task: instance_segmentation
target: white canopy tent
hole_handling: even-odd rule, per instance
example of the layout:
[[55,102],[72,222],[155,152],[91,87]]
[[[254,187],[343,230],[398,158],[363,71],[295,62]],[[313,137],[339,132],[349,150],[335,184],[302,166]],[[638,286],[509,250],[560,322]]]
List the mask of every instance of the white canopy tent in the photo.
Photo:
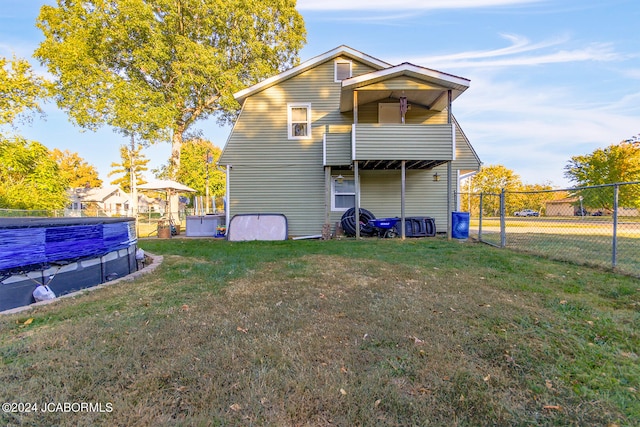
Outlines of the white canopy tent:
[[166,179],[155,179],[147,183],[139,185],[137,189],[144,190],[162,191],[166,192],[169,206],[169,219],[173,221],[173,215],[178,213],[179,209],[179,204],[178,193],[195,192],[197,191],[185,185],[175,181]]

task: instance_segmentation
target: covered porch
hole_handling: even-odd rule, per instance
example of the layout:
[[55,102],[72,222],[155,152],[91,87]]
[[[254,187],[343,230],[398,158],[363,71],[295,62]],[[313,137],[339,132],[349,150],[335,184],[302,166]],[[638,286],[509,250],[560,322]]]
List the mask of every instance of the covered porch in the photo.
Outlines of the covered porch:
[[[446,181],[446,212],[451,213],[453,205],[453,194],[457,180],[453,176],[452,162],[456,159],[456,124],[453,118],[451,104],[470,85],[467,79],[406,63],[397,66],[343,80],[341,89],[340,112],[353,118],[352,126],[327,126],[323,138],[323,164],[325,168],[325,184],[328,194],[334,171],[347,168],[352,171],[355,183],[355,209],[359,213],[361,196],[360,171],[386,171],[395,170],[400,172],[400,201],[401,237],[406,238],[405,233],[407,170],[431,170],[446,165],[444,176],[435,172],[432,179]],[[451,221],[447,213],[447,236],[451,238]],[[360,231],[356,226],[356,238],[360,237]]]

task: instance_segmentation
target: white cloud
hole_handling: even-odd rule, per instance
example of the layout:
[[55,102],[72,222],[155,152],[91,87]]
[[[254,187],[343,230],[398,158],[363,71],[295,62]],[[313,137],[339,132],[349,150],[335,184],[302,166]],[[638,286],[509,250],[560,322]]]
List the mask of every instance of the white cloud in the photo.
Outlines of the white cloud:
[[594,149],[613,144],[638,133],[637,111],[629,108],[640,96],[638,92],[608,101],[604,99],[581,101],[580,89],[565,87],[553,82],[540,83],[533,86],[505,79],[503,75],[471,75],[473,86],[457,100],[454,106],[454,112],[469,139],[485,164],[501,164],[519,174],[525,183],[541,183],[549,179],[557,186],[570,186],[563,174],[566,163],[572,156],[591,153]]
[[633,69],[626,69],[622,71],[622,74],[627,77],[632,79],[636,79],[640,80],[640,68],[635,68]]
[[393,1],[385,0],[352,0],[348,1],[342,0],[298,0],[297,4],[297,8],[301,10],[425,10],[475,8],[480,8],[493,7],[539,3],[547,0],[428,0],[397,0]]
[[569,37],[561,37],[537,43],[533,43],[525,37],[511,34],[505,34],[501,36],[510,42],[510,46],[490,50],[468,51],[447,55],[420,57],[410,59],[410,61],[433,68],[469,68],[523,66],[584,61],[610,61],[622,59],[622,56],[614,51],[612,45],[607,43],[592,43],[583,47],[572,49],[558,49],[550,51],[548,50],[569,43]]

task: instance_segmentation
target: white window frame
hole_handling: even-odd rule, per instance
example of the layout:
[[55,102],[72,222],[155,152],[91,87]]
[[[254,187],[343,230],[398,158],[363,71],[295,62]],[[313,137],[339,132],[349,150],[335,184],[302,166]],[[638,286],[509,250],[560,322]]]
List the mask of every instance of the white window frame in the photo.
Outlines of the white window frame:
[[340,82],[344,79],[338,79],[338,64],[348,64],[349,66],[349,74],[347,78],[351,78],[353,75],[353,65],[352,61],[344,60],[336,60],[334,63],[334,82]]
[[[288,116],[287,121],[288,139],[312,139],[311,116],[311,103],[287,103],[287,112]],[[292,119],[292,110],[295,108],[307,108],[307,117],[305,122],[299,122],[306,124],[307,131],[307,135],[294,135],[292,130],[294,123]]]
[[[336,207],[336,195],[353,195],[355,200],[356,194],[355,187],[353,192],[345,193],[337,193],[335,187],[336,180],[338,179],[338,175],[336,175],[331,177],[331,211],[338,211],[343,212],[351,208],[349,207]],[[344,180],[354,181],[354,188],[355,186],[355,177],[351,176],[343,177]]]

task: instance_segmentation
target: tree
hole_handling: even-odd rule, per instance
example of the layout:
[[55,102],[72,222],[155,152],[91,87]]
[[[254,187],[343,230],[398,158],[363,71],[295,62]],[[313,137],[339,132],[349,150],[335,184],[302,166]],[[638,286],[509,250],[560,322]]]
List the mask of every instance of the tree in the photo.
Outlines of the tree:
[[174,176],[180,165],[180,153],[183,139],[195,121],[215,115],[222,123],[234,119],[239,107],[231,94],[241,89],[296,64],[298,52],[304,44],[306,35],[303,19],[295,9],[295,0],[268,0],[258,1],[236,0],[88,0],[77,2],[58,0],[56,6],[42,6],[37,24],[46,37],[34,54],[56,78],[55,93],[58,105],[69,114],[72,121],[82,127],[93,129],[106,124],[150,143],[171,139],[172,147],[170,174]]
[[[607,147],[594,150],[591,154],[585,155],[573,156],[565,167],[565,177],[581,187],[627,182],[640,181],[640,144],[633,138]],[[596,190],[594,189],[581,191],[579,196],[582,196],[584,205],[594,208],[613,209],[613,188],[605,188]],[[631,207],[640,207],[640,190],[637,185],[620,186],[619,199],[620,206]]]
[[636,135],[635,135],[628,139],[623,142],[626,142],[635,145],[636,147],[640,147],[640,134]]
[[[461,189],[462,198],[461,203],[462,206],[467,206],[468,202],[468,193],[485,193],[483,200],[483,215],[498,216],[500,213],[500,200],[499,196],[503,189],[510,191],[516,191],[520,190],[522,185],[519,176],[509,169],[501,165],[490,165],[488,166],[483,166],[480,171],[469,180],[465,184]],[[507,206],[508,211],[512,210],[514,206]]]
[[78,187],[92,188],[101,187],[102,183],[94,166],[89,164],[76,153],[73,153],[68,150],[62,151],[56,148],[52,150],[51,155],[58,165],[60,172],[64,179],[68,182],[69,188],[80,188]]
[[66,191],[68,183],[62,174],[58,165],[44,145],[34,141],[28,141],[20,136],[9,139],[0,136],[0,183],[0,207],[12,209],[50,210],[63,208],[69,201]]
[[546,202],[557,198],[557,194],[548,190],[554,189],[550,183],[544,183],[542,184],[525,184],[520,187],[520,193],[513,194],[510,196],[518,196],[508,206],[508,212],[513,212],[524,209],[532,209],[537,211],[541,214],[545,212],[546,208]]
[[10,61],[0,56],[0,125],[11,124],[27,111],[42,112],[38,102],[39,98],[46,95],[46,84],[45,80],[35,75],[32,70],[30,65],[26,60],[14,58]]
[[132,170],[136,178],[136,186],[146,182],[140,173],[148,170],[147,165],[150,160],[145,158],[144,154],[141,152],[143,148],[139,143],[136,147],[135,143],[133,148],[123,145],[120,148],[121,163],[111,163],[111,167],[116,168],[109,172],[108,176],[111,176],[121,174],[121,176],[111,182],[111,184],[120,186],[125,192],[131,192],[132,188]]
[[[196,195],[206,196],[208,194],[214,197],[225,195],[225,182],[226,178],[224,172],[217,169],[215,165],[221,154],[221,149],[213,144],[209,141],[201,139],[192,139],[185,141],[182,150],[182,162],[177,174],[177,179],[182,183],[197,190]],[[207,178],[208,176],[209,191],[207,192]]]

